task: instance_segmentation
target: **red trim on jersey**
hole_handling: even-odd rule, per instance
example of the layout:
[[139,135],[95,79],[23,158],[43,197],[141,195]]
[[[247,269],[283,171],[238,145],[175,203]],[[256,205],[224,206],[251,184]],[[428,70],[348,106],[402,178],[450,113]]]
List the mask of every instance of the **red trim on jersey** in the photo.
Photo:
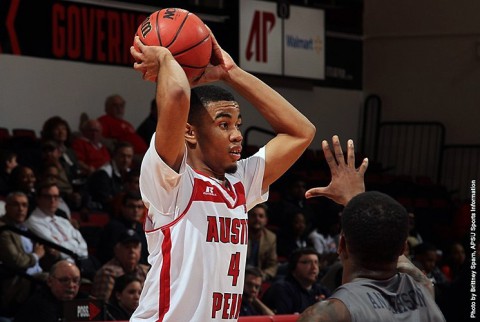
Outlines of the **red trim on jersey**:
[[162,245],[162,252],[163,262],[160,273],[160,278],[159,301],[159,321],[163,321],[165,315],[168,311],[170,307],[170,279],[171,257],[171,249],[172,245],[171,240],[171,232],[168,228],[162,230],[164,237]]

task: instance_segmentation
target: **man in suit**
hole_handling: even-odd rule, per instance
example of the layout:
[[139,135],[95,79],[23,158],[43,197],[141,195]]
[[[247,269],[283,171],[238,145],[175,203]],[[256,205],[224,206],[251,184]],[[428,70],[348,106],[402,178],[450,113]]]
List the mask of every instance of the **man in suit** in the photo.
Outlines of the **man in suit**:
[[44,246],[33,242],[28,238],[21,235],[11,230],[5,228],[8,226],[24,231],[28,231],[24,224],[26,219],[28,210],[28,197],[22,192],[12,192],[7,196],[5,207],[6,212],[4,216],[0,218],[0,226],[6,230],[0,230],[0,262],[3,264],[1,270],[2,277],[0,280],[0,315],[12,316],[30,294],[32,286],[30,280],[24,277],[15,273],[19,273],[42,278],[42,269],[39,264],[39,260],[44,256],[45,252]]
[[275,233],[266,228],[268,222],[267,213],[267,205],[263,203],[255,206],[248,212],[248,238],[247,265],[259,268],[261,270],[263,277],[263,281],[271,280],[276,276],[278,267],[276,244],[277,241]]

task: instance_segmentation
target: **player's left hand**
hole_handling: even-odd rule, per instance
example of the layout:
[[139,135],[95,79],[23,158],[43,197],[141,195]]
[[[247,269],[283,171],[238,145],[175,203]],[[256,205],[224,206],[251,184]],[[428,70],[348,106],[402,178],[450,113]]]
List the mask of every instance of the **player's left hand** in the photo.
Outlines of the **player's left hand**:
[[197,85],[210,82],[227,79],[229,71],[237,67],[236,64],[228,53],[222,49],[215,37],[212,31],[207,27],[210,32],[210,36],[212,40],[212,53],[209,66],[206,69],[202,76],[198,80],[191,81],[191,85]]

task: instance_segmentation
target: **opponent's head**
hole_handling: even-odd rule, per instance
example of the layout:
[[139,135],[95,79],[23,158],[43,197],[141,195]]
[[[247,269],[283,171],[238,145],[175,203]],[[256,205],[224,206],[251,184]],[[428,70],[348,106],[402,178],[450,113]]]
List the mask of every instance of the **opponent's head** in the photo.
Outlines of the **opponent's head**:
[[341,221],[343,230],[340,238],[344,239],[349,254],[357,263],[363,267],[371,269],[375,269],[387,264],[396,263],[397,259],[403,252],[408,233],[408,216],[405,208],[396,201],[387,195],[379,192],[372,191],[360,194],[353,198],[347,205],[342,213]]

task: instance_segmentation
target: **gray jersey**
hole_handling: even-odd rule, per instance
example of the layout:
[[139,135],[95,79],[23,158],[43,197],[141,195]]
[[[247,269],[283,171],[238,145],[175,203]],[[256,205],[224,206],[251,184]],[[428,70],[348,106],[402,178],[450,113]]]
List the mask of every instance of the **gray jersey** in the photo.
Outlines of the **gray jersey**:
[[394,321],[424,322],[435,321],[445,321],[444,317],[431,295],[425,287],[414,281],[412,277],[402,273],[400,273],[387,280],[356,279],[339,287],[330,298],[338,299],[344,303],[350,312],[352,322],[361,321],[377,322]]

